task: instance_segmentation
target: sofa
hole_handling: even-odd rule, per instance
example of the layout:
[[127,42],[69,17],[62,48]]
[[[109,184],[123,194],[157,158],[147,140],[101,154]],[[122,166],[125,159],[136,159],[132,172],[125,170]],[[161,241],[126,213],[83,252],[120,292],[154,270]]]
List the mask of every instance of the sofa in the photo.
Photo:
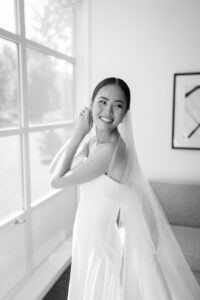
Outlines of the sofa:
[[177,240],[189,265],[195,276],[200,286],[200,184],[192,184],[188,183],[172,182],[150,181],[153,190],[161,204],[162,207],[166,215]]

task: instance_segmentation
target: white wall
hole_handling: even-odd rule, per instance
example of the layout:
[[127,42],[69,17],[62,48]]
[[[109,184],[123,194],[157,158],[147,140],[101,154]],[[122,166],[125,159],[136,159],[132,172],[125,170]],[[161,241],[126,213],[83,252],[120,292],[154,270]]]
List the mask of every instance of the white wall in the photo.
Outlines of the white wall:
[[142,1],[136,0],[91,0],[91,39],[90,43],[91,65],[91,88],[95,86],[98,81],[108,76],[120,77],[126,80],[132,90],[133,114],[133,120],[137,150],[145,175],[150,179],[193,181],[200,182],[200,151],[171,149],[172,113],[173,79],[173,73],[180,72],[200,71],[200,41],[199,37],[200,19],[199,15],[200,9],[200,0],[194,0],[146,0]]

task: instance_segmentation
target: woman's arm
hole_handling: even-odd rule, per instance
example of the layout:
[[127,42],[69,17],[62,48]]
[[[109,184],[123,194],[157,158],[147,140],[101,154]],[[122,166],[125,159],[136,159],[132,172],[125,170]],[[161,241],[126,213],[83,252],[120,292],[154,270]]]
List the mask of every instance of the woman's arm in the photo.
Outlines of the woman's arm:
[[[62,175],[62,170],[56,173],[54,173],[51,179],[51,183],[52,187],[57,188],[64,188],[68,186],[76,185],[84,183],[92,180],[106,173],[115,148],[115,144],[103,144],[98,146],[94,152],[84,161],[75,167],[71,169],[69,167],[66,173]],[[73,156],[73,149],[69,150],[69,155]]]
[[[58,177],[62,176],[69,170],[70,170],[74,157],[79,146],[83,139],[90,130],[92,125],[91,122],[90,111],[88,108],[84,108],[81,113],[77,122],[74,132],[72,136],[62,147],[55,156],[52,161],[49,169],[52,174],[53,172],[53,177]],[[81,151],[81,153],[79,150],[79,156],[84,154],[84,153],[88,152],[88,145],[86,144]]]
[[71,167],[72,162],[79,146],[82,140],[82,138],[80,137],[72,136],[67,142],[64,146],[59,152],[62,152],[62,154],[58,153],[59,158],[55,157],[55,161],[53,165],[52,172],[54,176],[63,176]]
[[[78,148],[78,149],[75,153],[75,157],[73,158],[72,165],[75,165],[80,162],[83,158],[88,156],[89,150],[89,141],[84,143]],[[67,140],[67,141],[59,150],[55,155],[52,160],[50,164],[49,169],[50,173],[52,173],[54,172],[59,160],[61,159],[61,157],[65,151],[67,151],[68,146],[70,142],[70,140]]]

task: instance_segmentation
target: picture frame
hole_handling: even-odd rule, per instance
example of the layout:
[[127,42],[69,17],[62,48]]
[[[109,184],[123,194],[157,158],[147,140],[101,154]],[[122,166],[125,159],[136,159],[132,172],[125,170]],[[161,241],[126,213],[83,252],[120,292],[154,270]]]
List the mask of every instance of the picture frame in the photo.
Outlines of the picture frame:
[[175,73],[173,81],[173,105],[172,128],[172,149],[183,149],[200,150],[200,72],[194,72],[192,73]]

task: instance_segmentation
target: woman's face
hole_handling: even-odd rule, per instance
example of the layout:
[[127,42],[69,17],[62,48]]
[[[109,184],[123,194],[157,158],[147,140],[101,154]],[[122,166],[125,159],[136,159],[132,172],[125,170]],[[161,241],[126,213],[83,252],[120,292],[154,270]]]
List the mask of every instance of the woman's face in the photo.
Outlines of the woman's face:
[[121,122],[123,118],[126,113],[126,110],[127,104],[125,95],[123,91],[119,86],[114,84],[110,84],[103,87],[99,90],[92,104],[92,111],[93,121],[96,127],[101,130],[106,130],[111,131],[116,128]]

